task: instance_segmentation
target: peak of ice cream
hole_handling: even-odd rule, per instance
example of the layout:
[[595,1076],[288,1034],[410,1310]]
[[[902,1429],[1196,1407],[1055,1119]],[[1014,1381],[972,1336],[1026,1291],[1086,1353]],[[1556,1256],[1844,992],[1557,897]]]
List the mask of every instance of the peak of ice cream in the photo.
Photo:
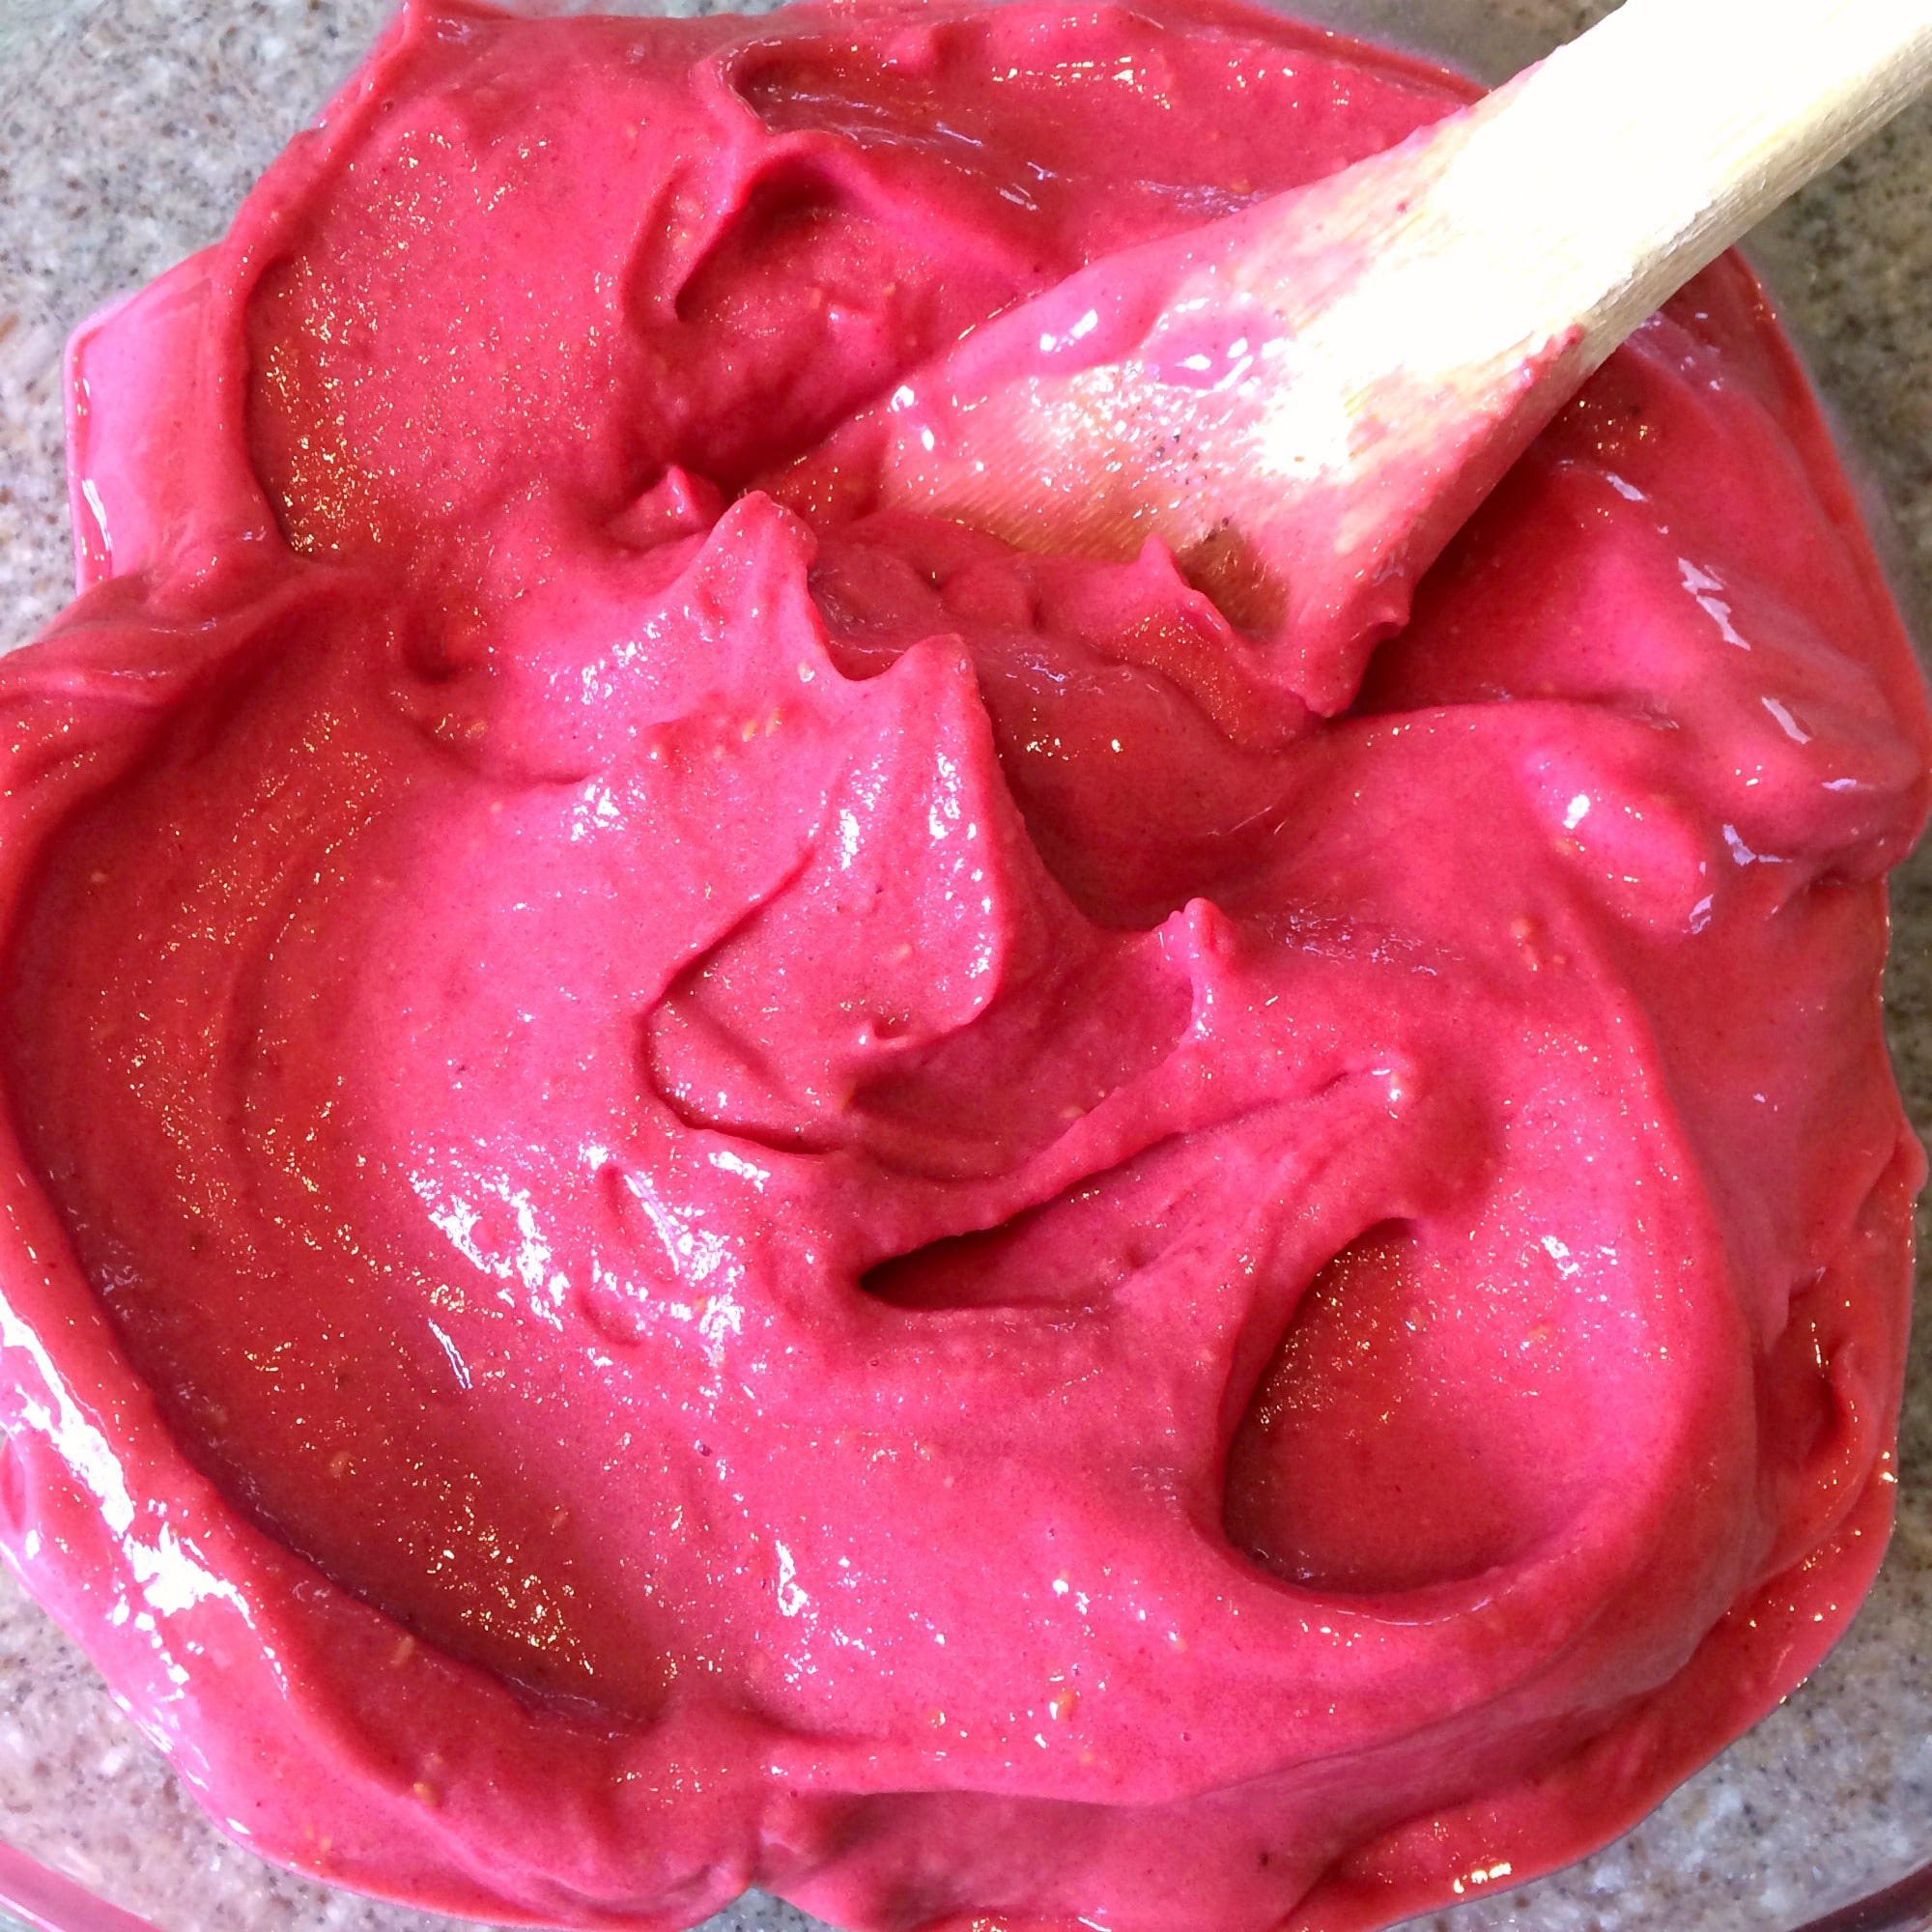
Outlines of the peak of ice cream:
[[553,1924],[682,1926],[756,1882],[854,1928],[987,1919],[1174,1931],[1362,1927],[1589,1849],[1787,1690],[1844,1625],[1883,1548],[1918,1174],[1877,1029],[1885,888],[1925,808],[1923,694],[1805,388],[1746,271],[1720,262],[1612,359],[1457,541],[1345,710],[1320,723],[1258,696],[1245,641],[1158,549],[1124,566],[1022,554],[954,524],[787,511],[755,487],[977,322],[1118,247],[1210,219],[1401,138],[1466,92],[1410,64],[1244,11],[803,7],[760,21],[524,20],[418,6],[210,250],[82,333],[72,363],[85,594],[34,649],[6,662],[5,911],[7,1549],[211,1805],[272,1858],[433,1907]]

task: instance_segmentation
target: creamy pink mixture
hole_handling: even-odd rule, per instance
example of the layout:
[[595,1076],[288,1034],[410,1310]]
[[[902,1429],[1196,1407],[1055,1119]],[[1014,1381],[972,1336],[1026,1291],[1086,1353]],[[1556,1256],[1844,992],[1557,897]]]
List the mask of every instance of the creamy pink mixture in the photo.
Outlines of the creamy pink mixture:
[[810,525],[758,487],[977,322],[1113,249],[1215,219],[1392,142],[1468,98],[1442,75],[1211,0],[1078,9],[858,4],[749,20],[515,22],[462,4],[415,5],[212,249],[81,333],[71,370],[82,598],[0,675],[5,981],[4,1547],[216,1815],[275,1860],[434,1908],[564,1925],[683,1926],[756,1882],[851,1927],[1359,1928],[1562,1861],[1612,1834],[1794,1684],[1847,1622],[1885,1542],[1918,1161],[1878,1030],[1885,886],[1923,812],[1929,730],[1919,682],[1806,391],[1746,270],[1720,262],[1596,377],[1453,546],[1345,709],[1306,710],[1159,550],[1126,565],[1028,555],[956,525],[831,506]]

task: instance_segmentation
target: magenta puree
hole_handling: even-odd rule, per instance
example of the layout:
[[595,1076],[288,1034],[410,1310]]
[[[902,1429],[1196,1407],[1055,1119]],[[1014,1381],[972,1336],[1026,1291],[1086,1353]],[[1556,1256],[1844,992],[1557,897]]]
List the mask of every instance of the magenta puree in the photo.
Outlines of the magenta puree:
[[414,5],[211,249],[81,332],[71,368],[81,598],[0,676],[4,704],[4,1548],[215,1815],[273,1860],[432,1908],[559,1925],[681,1927],[757,1883],[850,1927],[1360,1928],[1544,1869],[1602,1842],[1787,1690],[1845,1626],[1886,1540],[1918,1157],[1879,1031],[1885,883],[1925,810],[1927,722],[1919,681],[1806,389],[1746,270],[1723,260],[1612,358],[1453,545],[1347,705],[1317,717],[1157,549],[1125,565],[1030,555],[960,526],[844,504],[807,523],[761,486],[972,325],[1108,251],[1220,217],[1397,140],[1468,98],[1463,83],[1278,20],[1211,4],[979,10],[864,3],[752,20],[516,22],[466,5]]

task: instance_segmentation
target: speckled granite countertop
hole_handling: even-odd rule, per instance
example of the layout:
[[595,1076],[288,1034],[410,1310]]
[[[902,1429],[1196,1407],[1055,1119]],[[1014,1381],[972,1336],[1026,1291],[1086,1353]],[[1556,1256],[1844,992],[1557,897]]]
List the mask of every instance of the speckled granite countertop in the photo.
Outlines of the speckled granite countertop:
[[[64,602],[71,586],[61,462],[60,349],[86,311],[217,237],[253,178],[351,67],[388,11],[388,0],[0,0],[0,649],[22,641]],[[1876,1590],[1847,1639],[1802,1691],[1628,1838],[1572,1872],[1424,1921],[1440,1932],[1779,1932],[1932,1861],[1932,1322],[1920,1315],[1913,1355],[1896,1538]],[[83,1660],[10,1581],[0,1576],[0,1836],[174,1932],[429,1932],[448,1922],[395,1911],[272,1873],[208,1825],[116,1710]],[[1767,225],[1753,243],[1891,523],[1896,582],[1922,634],[1932,607],[1932,104],[1905,116]],[[1457,45],[1466,64],[1493,78],[1585,26],[1604,8],[1569,0],[1353,0],[1347,20],[1426,50]],[[1932,1131],[1932,845],[1896,881],[1890,1024],[1901,1082],[1920,1132]],[[788,1908],[753,1897],[712,1923],[769,1932],[812,1924]]]

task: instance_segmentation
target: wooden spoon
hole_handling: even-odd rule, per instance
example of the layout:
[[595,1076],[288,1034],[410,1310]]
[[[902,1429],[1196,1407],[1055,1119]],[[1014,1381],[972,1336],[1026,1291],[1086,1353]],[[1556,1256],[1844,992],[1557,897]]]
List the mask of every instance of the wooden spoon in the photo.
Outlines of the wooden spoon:
[[980,327],[777,482],[778,494],[814,518],[896,506],[959,520],[1032,551],[1125,558],[1156,536],[1235,624],[1266,644],[1267,675],[1321,713],[1349,702],[1373,645],[1406,618],[1412,582],[1543,425],[1635,326],[1746,229],[1899,108],[1932,78],[1932,0],[1631,0],[1600,25],[1492,94],[1383,155],[1181,237],[1123,250]]

